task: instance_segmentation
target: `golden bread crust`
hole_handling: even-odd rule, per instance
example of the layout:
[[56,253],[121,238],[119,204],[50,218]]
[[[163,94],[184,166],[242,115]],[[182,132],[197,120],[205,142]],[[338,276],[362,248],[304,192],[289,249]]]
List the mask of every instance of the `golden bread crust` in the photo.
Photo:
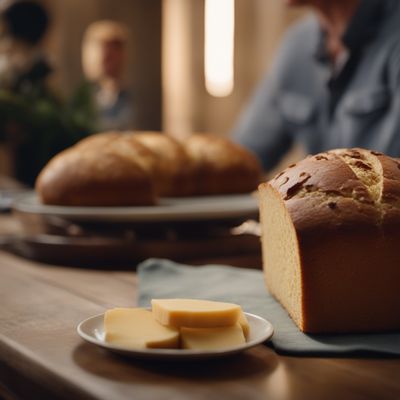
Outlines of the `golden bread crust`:
[[175,197],[188,195],[192,194],[192,183],[193,167],[192,162],[185,149],[176,139],[169,135],[158,132],[151,132],[145,131],[143,132],[135,132],[134,138],[153,152],[156,156],[157,164],[153,171],[153,175],[158,195],[166,197]]
[[107,132],[94,135],[84,139],[71,148],[61,153],[48,163],[37,179],[36,189],[43,203],[47,204],[97,206],[102,205],[116,206],[121,205],[150,205],[155,203],[158,196],[173,197],[179,196],[206,195],[249,192],[257,188],[261,174],[261,168],[255,156],[228,140],[214,135],[196,134],[191,136],[182,144],[169,135],[155,132],[133,132]]
[[[288,286],[294,284],[301,294],[299,308],[301,316],[294,319],[304,332],[316,333],[378,332],[400,329],[400,293],[396,285],[400,278],[400,269],[398,265],[398,250],[400,246],[400,164],[398,160],[372,151],[357,148],[335,150],[309,157],[288,168],[260,188],[262,213],[268,214],[268,201],[274,200],[270,195],[267,200],[265,188],[270,188],[279,196],[295,230],[296,244],[288,247],[295,253],[300,261],[296,268],[294,263],[287,267],[284,252],[274,258],[275,262],[283,264],[275,269],[268,265],[270,248],[263,244],[264,268],[272,269],[272,273],[266,271],[266,278],[273,293],[292,315],[296,314],[280,288],[284,280]],[[296,271],[297,280],[290,282],[291,278],[280,279],[279,268]],[[268,246],[274,246],[274,236],[270,233]],[[274,229],[270,224],[262,230]],[[285,238],[276,238],[277,243]]]
[[193,162],[196,185],[195,190],[196,195],[218,194],[241,193],[250,192],[256,188],[260,182],[261,178],[262,170],[259,162],[255,156],[247,150],[231,141],[224,138],[209,134],[193,134],[185,140],[184,145],[186,150]]
[[120,142],[114,141],[106,146],[93,146],[73,147],[59,154],[51,160],[38,177],[36,184],[36,190],[42,202],[46,204],[77,206],[111,206],[148,205],[155,204],[156,200],[150,173],[131,157],[144,149],[137,149],[135,143],[124,140],[122,147]]

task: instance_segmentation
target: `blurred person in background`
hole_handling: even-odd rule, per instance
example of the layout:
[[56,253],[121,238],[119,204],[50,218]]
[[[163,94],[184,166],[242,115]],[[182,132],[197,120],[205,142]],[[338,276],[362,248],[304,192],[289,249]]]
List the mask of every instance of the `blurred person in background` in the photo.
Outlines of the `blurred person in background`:
[[127,65],[128,28],[123,24],[115,21],[103,20],[91,24],[87,29],[84,36],[82,47],[82,62],[84,74],[87,81],[80,87],[75,95],[75,103],[81,103],[82,107],[86,107],[88,111],[87,116],[92,115],[96,122],[98,130],[125,130],[132,129],[134,122],[134,108],[130,91],[126,87],[124,80],[124,75]]
[[0,4],[1,19],[0,24],[0,88],[28,94],[32,91],[44,90],[45,82],[52,69],[49,64],[40,44],[46,33],[49,23],[49,18],[45,9],[38,4],[31,1],[11,1],[3,0]]
[[272,169],[295,142],[301,142],[308,152],[313,154],[333,148],[362,147],[382,152],[395,157],[400,156],[400,2],[396,0],[286,0],[289,6],[305,5],[311,6],[314,12],[289,30],[279,50],[273,65],[238,121],[233,133],[234,139],[250,149],[260,158],[266,171]]
[[7,1],[3,0],[0,4],[0,138],[9,153],[12,173],[17,180],[32,187],[36,177],[48,160],[60,151],[71,145],[87,133],[88,128],[79,124],[72,111],[66,108],[61,100],[48,86],[48,79],[52,70],[43,49],[43,43],[49,26],[50,20],[47,11],[41,4],[34,1],[22,0]]

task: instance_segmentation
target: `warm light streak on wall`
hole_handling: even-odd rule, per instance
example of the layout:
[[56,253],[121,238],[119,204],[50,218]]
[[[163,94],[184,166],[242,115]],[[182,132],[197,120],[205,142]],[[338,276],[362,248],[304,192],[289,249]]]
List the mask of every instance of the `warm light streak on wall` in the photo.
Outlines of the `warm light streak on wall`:
[[183,138],[192,131],[193,89],[191,83],[193,81],[192,74],[191,39],[192,32],[191,27],[191,10],[193,6],[192,2],[187,0],[163,0],[162,41],[163,45],[162,49],[163,101],[163,130],[177,136]]
[[205,79],[207,91],[212,95],[218,97],[228,96],[233,91],[234,83],[234,0],[205,0]]

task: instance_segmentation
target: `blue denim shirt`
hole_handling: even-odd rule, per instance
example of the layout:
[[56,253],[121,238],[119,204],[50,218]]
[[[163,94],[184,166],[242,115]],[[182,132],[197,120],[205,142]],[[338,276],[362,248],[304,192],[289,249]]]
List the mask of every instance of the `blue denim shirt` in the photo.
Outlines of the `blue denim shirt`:
[[292,145],[295,140],[301,142],[309,153],[316,153],[334,148],[361,147],[383,152],[392,156],[400,157],[400,0],[363,0],[355,14],[343,38],[344,43],[349,53],[349,58],[338,74],[333,76],[331,63],[325,53],[324,35],[316,17],[312,16],[306,18],[289,30],[282,44],[272,67],[259,87],[234,129],[233,138],[254,152],[261,160],[265,169],[272,168]]

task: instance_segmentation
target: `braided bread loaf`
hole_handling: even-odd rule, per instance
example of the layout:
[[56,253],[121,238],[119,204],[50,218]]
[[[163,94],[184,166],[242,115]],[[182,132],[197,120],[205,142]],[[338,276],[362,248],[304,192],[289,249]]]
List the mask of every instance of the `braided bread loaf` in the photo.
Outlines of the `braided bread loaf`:
[[257,188],[262,172],[258,160],[246,150],[226,139],[212,135],[194,134],[181,143],[168,135],[155,132],[107,132],[91,136],[81,141],[71,148],[57,155],[46,165],[36,181],[36,190],[42,202],[46,204],[78,206],[114,206],[151,205],[156,203],[159,196],[180,196],[207,195],[250,192]]
[[400,329],[400,291],[398,287],[400,280],[400,162],[383,154],[361,149],[340,149],[309,157],[285,170],[269,182],[259,186],[264,273],[268,289],[281,303],[301,330],[312,333],[366,332],[393,330]]

